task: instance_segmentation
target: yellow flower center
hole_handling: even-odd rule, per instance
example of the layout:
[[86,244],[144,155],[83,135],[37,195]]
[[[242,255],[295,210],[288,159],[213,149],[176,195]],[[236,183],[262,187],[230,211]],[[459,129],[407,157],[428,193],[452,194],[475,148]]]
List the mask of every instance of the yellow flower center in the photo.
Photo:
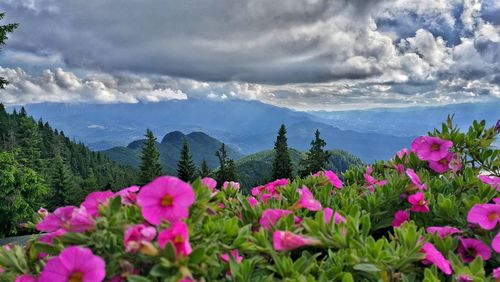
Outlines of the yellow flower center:
[[488,220],[490,221],[494,221],[496,219],[500,219],[500,214],[494,213],[495,212],[491,213],[488,216]]
[[161,200],[161,206],[168,207],[172,206],[173,204],[173,197],[169,194],[165,195]]
[[435,144],[431,145],[431,150],[434,151],[439,151],[440,147],[440,145],[438,144]]
[[73,272],[69,278],[68,281],[71,282],[82,282],[83,280],[83,273],[79,271],[75,272]]
[[442,159],[438,162],[443,165],[446,165],[447,163],[447,159],[445,158]]
[[184,241],[183,237],[179,235],[176,235],[174,238],[174,243],[183,243]]
[[419,205],[423,206],[424,204],[425,206],[425,200],[420,200],[419,203]]

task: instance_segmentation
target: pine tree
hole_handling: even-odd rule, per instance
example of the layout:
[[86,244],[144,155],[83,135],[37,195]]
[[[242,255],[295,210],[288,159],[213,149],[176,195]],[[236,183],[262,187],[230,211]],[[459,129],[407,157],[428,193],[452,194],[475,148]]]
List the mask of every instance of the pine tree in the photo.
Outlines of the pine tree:
[[20,148],[18,156],[20,163],[29,167],[33,169],[38,172],[42,170],[41,161],[41,153],[42,141],[37,125],[34,120],[30,117],[28,117],[24,108],[22,108],[18,120],[18,125],[16,135],[16,141]]
[[286,133],[286,128],[284,124],[282,124],[279,130],[274,149],[274,159],[272,169],[272,174],[274,179],[287,178],[292,178],[292,164],[288,149]]
[[310,174],[310,173],[314,173],[326,168],[329,162],[330,152],[324,149],[326,142],[320,138],[320,134],[319,130],[316,130],[315,135],[315,139],[311,143],[311,148],[307,154],[307,157],[300,162],[301,166],[300,176],[306,176]]
[[163,175],[163,169],[159,161],[160,155],[159,151],[156,145],[156,139],[150,129],[147,129],[146,134],[146,140],[142,148],[141,156],[140,175],[140,180],[141,186],[151,181],[158,176]]
[[[0,25],[0,47],[3,46],[8,38],[7,35],[12,32],[17,28],[18,24],[7,24],[5,25]],[[0,89],[4,89],[8,82],[4,77],[0,77]],[[4,13],[0,13],[0,20],[2,20],[5,14]]]
[[238,177],[235,165],[233,160],[229,159],[226,149],[225,145],[223,142],[220,149],[216,151],[216,156],[218,157],[219,161],[219,168],[217,172],[216,173],[216,179],[218,184],[221,185],[226,181],[236,181]]
[[183,147],[182,147],[179,160],[177,164],[177,172],[178,178],[184,181],[188,182],[193,180],[195,175],[196,167],[194,163],[191,155],[189,151],[189,146],[186,140],[184,140]]
[[200,167],[198,174],[201,178],[208,177],[210,174],[210,169],[205,159],[203,159],[201,164]]
[[64,162],[60,155],[57,155],[54,160],[52,169],[51,174],[50,184],[51,190],[50,197],[48,200],[48,208],[52,210],[60,206],[69,205],[70,203],[70,190],[71,192],[73,187],[72,177],[71,173],[64,163]]

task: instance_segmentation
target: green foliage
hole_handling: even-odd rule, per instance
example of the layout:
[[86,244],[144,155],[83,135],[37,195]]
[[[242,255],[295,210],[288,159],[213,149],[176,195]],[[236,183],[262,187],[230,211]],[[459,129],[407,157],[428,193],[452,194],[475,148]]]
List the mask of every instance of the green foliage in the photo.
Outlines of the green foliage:
[[24,166],[17,161],[14,153],[4,152],[0,152],[0,197],[2,200],[2,205],[0,205],[0,237],[8,235],[16,234],[18,227],[17,225],[22,222],[26,222],[32,218],[34,213],[42,206],[44,197],[47,193],[48,189],[43,180],[34,170]]
[[[0,25],[0,49],[5,44],[8,38],[8,34],[12,32],[18,27],[18,23],[10,23],[12,24]],[[8,81],[4,79],[6,78],[0,77],[0,89],[4,89],[8,82]],[[1,21],[4,17],[6,13],[0,13],[0,19]]]
[[210,176],[211,172],[210,168],[209,168],[208,164],[205,159],[203,159],[198,172],[198,176],[202,178]]
[[141,155],[140,176],[140,180],[141,186],[149,182],[158,176],[163,175],[163,169],[159,161],[160,155],[156,145],[156,139],[150,129],[147,129],[145,136],[147,137],[146,141],[143,145]]
[[325,169],[329,161],[330,155],[329,151],[325,150],[326,142],[320,138],[320,134],[319,130],[316,130],[314,140],[311,141],[311,147],[306,157],[302,160],[300,164],[301,168],[299,172],[300,176],[305,176]]
[[191,155],[189,151],[189,147],[188,142],[184,141],[182,149],[180,155],[178,163],[177,175],[181,180],[188,181],[192,181],[194,178],[196,170],[196,167],[194,163]]
[[277,138],[275,142],[274,151],[274,157],[272,169],[272,175],[273,179],[290,178],[290,180],[293,176],[293,168],[291,159],[288,150],[287,140],[286,133],[286,128],[284,124],[282,124],[279,130]]
[[226,181],[238,181],[238,175],[236,169],[235,162],[231,159],[229,157],[224,143],[222,143],[221,147],[217,150],[215,154],[219,160],[219,166],[216,172],[215,170],[216,180],[218,185],[222,185]]

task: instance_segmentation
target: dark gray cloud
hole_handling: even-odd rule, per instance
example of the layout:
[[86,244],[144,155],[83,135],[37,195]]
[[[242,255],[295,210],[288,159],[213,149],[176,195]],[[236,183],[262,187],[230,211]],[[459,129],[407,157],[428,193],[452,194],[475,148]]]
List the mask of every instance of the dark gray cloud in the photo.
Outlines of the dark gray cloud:
[[[0,9],[7,12],[6,20],[21,23],[19,29],[13,34],[0,58],[1,71],[14,81],[0,96],[0,101],[11,103],[24,103],[32,101],[70,101],[73,94],[76,101],[119,102],[153,101],[172,98],[205,97],[216,99],[255,99],[279,105],[301,108],[367,105],[390,105],[410,103],[448,103],[500,97],[497,79],[500,57],[500,28],[497,19],[500,6],[495,0],[390,0],[298,0],[277,2],[264,0],[235,1],[231,0],[185,1],[94,0],[80,1],[46,0],[3,0]],[[75,85],[62,83],[62,74],[72,76]]]

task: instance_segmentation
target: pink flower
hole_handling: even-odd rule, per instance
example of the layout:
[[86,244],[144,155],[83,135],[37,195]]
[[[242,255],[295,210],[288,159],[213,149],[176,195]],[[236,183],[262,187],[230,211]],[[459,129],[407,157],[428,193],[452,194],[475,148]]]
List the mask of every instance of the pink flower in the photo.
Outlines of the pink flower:
[[452,153],[448,153],[445,157],[437,161],[433,161],[429,160],[429,167],[434,171],[438,173],[444,173],[448,171],[449,167],[453,157],[453,155]]
[[65,234],[67,232],[63,229],[59,229],[56,231],[44,234],[39,237],[39,241],[50,245],[53,243],[53,239],[54,239]]
[[49,214],[40,222],[35,226],[38,231],[50,232],[54,232],[60,229],[70,232],[84,232],[94,228],[95,223],[91,216],[86,212],[85,208],[77,208],[73,206],[67,206],[56,209],[53,213]]
[[324,215],[324,219],[327,224],[329,224],[331,223],[332,215],[333,215],[335,224],[340,224],[340,222],[342,222],[346,223],[346,218],[341,215],[337,212],[333,213],[333,210],[330,208],[325,208],[323,211]]
[[500,205],[500,198],[493,198],[492,200],[495,204]]
[[404,168],[405,169],[403,164],[396,164],[394,167],[395,170],[400,174],[402,174],[404,172]]
[[421,252],[425,254],[425,257],[423,262],[424,264],[428,264],[432,263],[444,273],[447,275],[451,275],[452,271],[450,263],[446,259],[435,247],[434,245],[428,242],[423,245]]
[[497,279],[497,282],[500,278],[500,267],[499,267],[495,269],[494,269],[492,274],[493,278]]
[[265,184],[264,187],[267,192],[272,194],[276,193],[276,189],[279,187],[282,187],[288,185],[289,181],[288,179],[284,178],[280,179],[278,179],[272,182]]
[[409,168],[410,169],[406,169],[406,173],[409,178],[414,186],[421,190],[425,190],[427,189],[427,185],[422,183],[419,177],[415,172],[414,170]]
[[432,227],[428,227],[426,230],[426,232],[432,234],[437,233],[439,237],[443,238],[456,233],[461,233],[461,230],[453,227],[447,226],[442,227],[438,226],[434,226]]
[[321,203],[315,199],[313,195],[310,191],[306,186],[303,186],[303,188],[298,190],[300,197],[299,201],[295,204],[295,207],[300,208],[304,208],[313,211],[318,211],[322,209]]
[[460,154],[454,154],[450,162],[449,163],[449,169],[453,172],[457,172],[461,170],[462,168],[461,158]]
[[282,197],[278,194],[273,194],[268,193],[261,195],[261,201],[264,203],[268,203],[266,202],[270,199],[276,199],[278,200]]
[[94,255],[90,249],[76,246],[71,246],[63,250],[58,256],[51,259],[47,262],[43,270],[39,279],[39,282],[64,282],[71,281],[94,282],[101,282],[105,277],[105,262],[101,257]]
[[408,221],[409,217],[409,213],[403,210],[400,210],[396,212],[394,216],[394,220],[392,221],[392,225],[393,227],[397,227],[401,226],[404,222]]
[[402,149],[396,153],[396,155],[399,159],[403,159],[404,156],[409,155],[411,154],[411,150],[407,149],[408,148],[404,148]]
[[126,205],[135,204],[137,200],[137,196],[136,191],[137,193],[140,189],[140,187],[138,186],[132,186],[125,188],[115,193],[115,195],[121,196],[123,204],[128,204]]
[[336,174],[332,171],[328,170],[324,171],[320,171],[313,175],[313,177],[320,177],[322,176],[327,178],[328,180],[332,185],[334,187],[338,189],[342,189],[343,184]]
[[493,239],[491,243],[492,247],[495,252],[500,253],[500,233],[499,231]]
[[205,186],[211,191],[213,192],[217,185],[217,181],[215,179],[208,177],[206,177],[201,180],[201,184]]
[[251,190],[252,197],[253,196],[258,196],[266,191],[265,186],[256,186],[258,187],[253,187]]
[[144,244],[152,241],[156,235],[156,229],[153,227],[148,227],[142,224],[137,224],[139,225],[134,225],[129,227],[125,232],[124,237],[124,243],[126,251],[133,253],[139,251],[144,245]]
[[223,184],[223,189],[225,190],[229,188],[231,188],[235,190],[239,190],[240,188],[240,184],[238,182],[230,181],[225,181]]
[[223,253],[225,254],[220,255],[220,259],[224,262],[228,263],[231,259],[231,257],[233,258],[236,263],[242,263],[240,262],[244,259],[242,258],[244,257],[240,256],[239,251],[235,249],[236,250],[231,250],[229,254],[227,253]]
[[446,157],[448,154],[449,149],[453,146],[452,142],[448,140],[444,140],[437,137],[422,136],[415,139],[412,143],[412,151],[417,155],[420,160],[430,161],[434,161],[436,162]]
[[468,263],[474,260],[477,256],[481,256],[483,260],[488,260],[491,256],[491,251],[487,245],[480,240],[474,239],[469,239],[461,238],[458,245],[457,250],[458,253],[464,262]]
[[[259,224],[266,229],[270,231],[271,231],[273,225],[274,226],[282,217],[286,217],[292,212],[288,210],[274,209],[266,209],[262,214]],[[294,216],[294,219],[295,223],[300,222],[300,218]]]
[[412,195],[408,198],[408,202],[413,205],[412,206],[410,209],[411,211],[416,212],[429,212],[429,209],[427,205],[428,201],[425,201],[424,198],[424,194],[423,192],[419,192]]
[[258,200],[255,197],[251,196],[253,197],[249,197],[247,200],[250,206],[251,207],[253,208],[254,207],[258,204]]
[[457,278],[457,282],[471,282],[473,281],[472,277],[468,276],[470,275],[464,274],[460,274]]
[[492,176],[480,175],[479,178],[483,183],[490,185],[495,189],[500,192],[500,177]]
[[494,229],[496,225],[500,220],[500,205],[496,204],[475,204],[468,213],[467,217],[467,221],[470,223],[479,224],[483,229],[488,230]]
[[185,222],[175,222],[171,227],[160,232],[158,236],[158,242],[161,248],[165,247],[167,243],[171,243],[174,247],[176,251],[177,256],[181,255],[186,256],[190,254],[192,250],[189,241],[188,228]]
[[93,216],[97,216],[98,214],[98,207],[101,205],[105,205],[108,203],[109,199],[115,196],[115,194],[109,190],[100,192],[102,191],[93,192],[87,195],[84,202],[81,205],[86,208],[87,212],[91,215]]
[[145,185],[138,194],[138,203],[142,210],[143,217],[152,224],[160,224],[163,219],[171,222],[176,222],[189,216],[189,207],[195,202],[195,194],[191,186],[187,183],[175,177],[167,176],[162,176],[157,178],[153,181]]
[[32,276],[27,274],[23,274],[23,275],[18,276],[15,278],[15,282],[37,282],[37,280],[36,278]]
[[388,182],[385,180],[378,180],[370,175],[373,171],[373,169],[371,165],[367,167],[366,172],[364,175],[365,180],[366,184],[366,188],[370,190],[371,192],[375,192],[374,191],[375,186],[383,186]]
[[276,251],[286,251],[296,249],[308,245],[316,244],[316,240],[308,237],[297,235],[289,231],[278,231],[273,232],[273,246]]
[[41,207],[40,207],[38,211],[37,210],[37,214],[43,219],[47,214],[48,216],[48,212],[45,208]]

